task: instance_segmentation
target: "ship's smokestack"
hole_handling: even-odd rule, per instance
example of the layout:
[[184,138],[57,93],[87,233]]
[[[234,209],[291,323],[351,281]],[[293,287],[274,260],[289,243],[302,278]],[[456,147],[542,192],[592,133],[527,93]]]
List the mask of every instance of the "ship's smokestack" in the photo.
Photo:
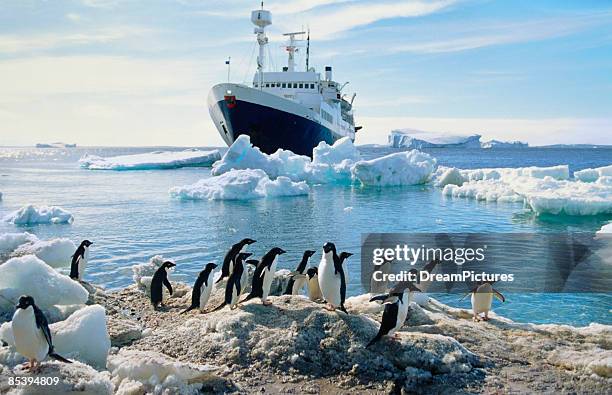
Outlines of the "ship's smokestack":
[[327,81],[331,81],[332,79],[332,67],[330,66],[326,66],[325,69],[325,78]]

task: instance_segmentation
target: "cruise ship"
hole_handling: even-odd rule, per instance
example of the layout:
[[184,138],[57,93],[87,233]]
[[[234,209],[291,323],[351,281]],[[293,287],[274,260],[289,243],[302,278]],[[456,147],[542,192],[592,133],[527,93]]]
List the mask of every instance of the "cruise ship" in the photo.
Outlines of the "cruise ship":
[[272,23],[271,11],[264,10],[262,2],[262,8],[251,13],[251,18],[259,47],[257,59],[257,69],[251,85],[232,83],[221,83],[212,87],[208,97],[208,106],[211,118],[226,144],[231,145],[241,134],[249,135],[252,143],[266,153],[273,153],[280,149],[289,150],[297,154],[311,156],[313,148],[323,141],[331,145],[338,139],[348,136],[353,141],[358,128],[354,124],[352,104],[356,94],[348,98],[342,91],[346,84],[340,84],[332,79],[332,66],[325,66],[324,79],[313,67],[309,67],[309,56],[310,38],[309,32],[306,42],[306,64],[302,71],[297,70],[295,55],[306,32],[294,32],[285,34],[289,41],[285,47],[288,57],[287,65],[280,71],[264,71],[265,61],[265,50],[269,41],[264,29]]

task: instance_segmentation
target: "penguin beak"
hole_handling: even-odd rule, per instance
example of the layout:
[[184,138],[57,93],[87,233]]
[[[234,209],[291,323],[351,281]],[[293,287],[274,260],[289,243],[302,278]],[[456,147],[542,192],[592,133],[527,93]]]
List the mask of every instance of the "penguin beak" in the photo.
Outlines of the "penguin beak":
[[282,254],[286,253],[286,251],[282,249],[279,249],[279,255]]
[[219,266],[217,264],[213,264],[211,267],[213,268],[211,269],[215,269]]

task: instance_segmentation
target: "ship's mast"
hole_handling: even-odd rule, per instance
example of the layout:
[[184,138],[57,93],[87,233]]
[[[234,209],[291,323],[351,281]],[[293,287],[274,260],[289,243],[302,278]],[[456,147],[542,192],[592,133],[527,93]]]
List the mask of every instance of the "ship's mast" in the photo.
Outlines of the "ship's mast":
[[288,72],[295,72],[295,58],[294,54],[298,51],[297,41],[298,42],[303,40],[296,40],[294,36],[305,34],[305,31],[299,32],[294,32],[282,34],[285,36],[289,36],[289,44],[285,47],[288,53]]
[[251,11],[251,21],[256,26],[253,33],[257,34],[257,41],[259,45],[259,53],[257,59],[258,81],[259,88],[261,89],[263,84],[263,71],[265,59],[265,46],[268,42],[268,38],[265,34],[265,27],[271,25],[272,21],[271,14],[269,11],[263,9],[264,4],[262,0],[260,10]]

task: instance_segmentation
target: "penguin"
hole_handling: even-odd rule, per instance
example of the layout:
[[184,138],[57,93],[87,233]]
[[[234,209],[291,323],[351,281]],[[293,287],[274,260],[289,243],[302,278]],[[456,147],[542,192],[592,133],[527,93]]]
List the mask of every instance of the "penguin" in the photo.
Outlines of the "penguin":
[[[473,314],[473,319],[476,323],[481,320],[488,321],[489,319],[488,314],[491,309],[493,297],[498,298],[501,302],[505,302],[505,297],[500,292],[493,288],[491,281],[477,284],[470,291],[460,299],[463,300],[466,296],[471,294],[471,302]],[[481,318],[480,313],[484,313],[484,317]]]
[[295,277],[297,274],[301,275],[305,275],[306,269],[307,264],[310,257],[316,253],[316,251],[310,250],[306,250],[304,253],[302,258],[296,269],[292,274],[295,275],[290,278],[286,289],[283,295],[298,295],[303,288],[307,281],[307,277],[303,276]]
[[287,252],[280,247],[274,247],[265,254],[260,261],[253,275],[251,291],[247,297],[241,302],[244,302],[257,297],[261,298],[263,304],[266,305],[272,304],[267,302],[267,298],[269,294],[270,288],[276,269],[278,256]]
[[355,255],[353,253],[345,252],[344,251],[339,254],[340,261],[343,266],[344,271],[345,275],[345,279],[346,283],[349,283],[349,271],[345,269],[345,267],[344,265],[347,259],[348,258],[353,255]]
[[25,367],[27,370],[35,372],[40,368],[40,362],[47,357],[66,363],[73,363],[55,352],[47,319],[44,314],[35,303],[34,299],[30,296],[25,295],[20,297],[11,323],[15,346],[17,352],[27,358],[28,362]]
[[205,268],[205,269],[200,272],[194,284],[192,292],[192,299],[190,307],[180,313],[182,314],[186,313],[194,309],[199,308],[201,312],[203,312],[214,286],[212,279],[212,274],[217,265],[213,263],[208,263]]
[[226,254],[224,258],[221,271],[221,275],[216,282],[217,283],[230,276],[233,270],[234,262],[236,255],[244,250],[247,246],[256,242],[255,240],[248,238],[244,238],[239,242],[233,245],[230,249]]
[[403,282],[398,284],[386,294],[376,296],[370,299],[370,301],[381,301],[385,306],[380,327],[376,336],[367,344],[366,348],[370,347],[384,336],[396,335],[394,333],[402,327],[407,317],[410,300],[410,292],[421,291],[409,282]]
[[332,311],[339,307],[341,311],[348,314],[344,306],[346,295],[346,283],[344,270],[339,257],[337,254],[335,245],[328,241],[323,247],[323,251],[318,270],[318,282],[324,298],[328,305],[328,309]]
[[93,243],[88,240],[83,240],[72,256],[71,265],[70,278],[77,281],[82,281],[86,268],[89,255],[89,248]]
[[241,252],[236,255],[232,273],[231,273],[226,285],[224,302],[212,311],[216,311],[221,310],[224,306],[229,305],[232,310],[235,308],[238,303],[241,294],[243,290],[243,282],[246,282],[247,272],[243,262],[246,258],[252,255],[251,253],[243,253]]
[[319,301],[323,300],[323,296],[319,285],[318,276],[318,267],[312,267],[307,270],[306,274],[308,277],[308,289],[309,299],[312,301]]
[[163,295],[162,284],[166,286],[171,296],[173,293],[172,287],[167,277],[167,270],[171,268],[177,266],[172,262],[166,261],[157,269],[153,276],[151,283],[150,295],[152,304],[155,310],[159,305],[163,306]]

